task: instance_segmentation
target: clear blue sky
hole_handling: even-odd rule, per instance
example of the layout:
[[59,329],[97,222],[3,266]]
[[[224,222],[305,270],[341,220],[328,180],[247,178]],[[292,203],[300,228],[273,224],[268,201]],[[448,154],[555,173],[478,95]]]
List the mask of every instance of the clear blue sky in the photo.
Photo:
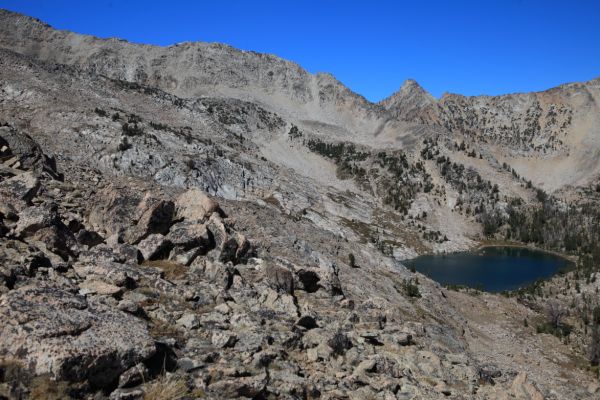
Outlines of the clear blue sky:
[[542,90],[566,82],[589,80],[600,75],[600,1],[555,0],[539,1],[520,0],[440,1],[260,1],[214,0],[208,1],[68,0],[0,0],[0,7],[37,17],[57,28],[104,37],[120,37],[135,42],[166,45],[184,41],[223,42],[242,49],[271,53],[297,62],[312,72],[330,72],[353,90],[374,101],[380,100],[398,89],[405,79],[413,78],[434,95],[439,96],[445,91],[470,95]]

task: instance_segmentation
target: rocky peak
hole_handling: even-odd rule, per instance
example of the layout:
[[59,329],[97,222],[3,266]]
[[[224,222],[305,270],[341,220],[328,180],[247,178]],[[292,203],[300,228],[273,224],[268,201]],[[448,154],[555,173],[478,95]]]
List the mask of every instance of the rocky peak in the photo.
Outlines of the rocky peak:
[[379,103],[381,105],[401,119],[411,121],[418,117],[418,116],[423,110],[436,104],[436,99],[424,89],[415,80],[407,79],[398,91],[393,94]]

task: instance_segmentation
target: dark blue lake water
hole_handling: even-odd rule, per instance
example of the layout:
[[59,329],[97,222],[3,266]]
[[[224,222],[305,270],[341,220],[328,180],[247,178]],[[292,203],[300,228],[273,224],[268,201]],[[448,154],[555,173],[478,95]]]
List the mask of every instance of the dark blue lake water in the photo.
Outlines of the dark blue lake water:
[[491,292],[500,292],[506,290],[514,290],[532,283],[541,278],[548,278],[570,265],[570,261],[552,254],[527,248],[511,247],[485,247],[473,252],[467,252],[442,255],[427,255],[403,262],[407,267],[411,267],[444,285],[450,284],[463,285]]

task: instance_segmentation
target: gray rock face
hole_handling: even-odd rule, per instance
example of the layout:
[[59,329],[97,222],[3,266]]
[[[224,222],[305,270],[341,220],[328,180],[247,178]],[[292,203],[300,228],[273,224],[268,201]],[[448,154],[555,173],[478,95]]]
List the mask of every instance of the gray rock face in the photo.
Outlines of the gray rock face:
[[63,289],[54,287],[26,286],[9,292],[0,299],[0,321],[2,340],[0,344],[0,354],[25,361],[26,366],[37,374],[49,374],[56,379],[80,381],[86,379],[93,385],[103,387],[119,377],[120,373],[141,361],[148,360],[155,352],[155,346],[143,323],[128,315],[119,311],[115,311],[102,304],[88,301],[83,297],[74,295]]

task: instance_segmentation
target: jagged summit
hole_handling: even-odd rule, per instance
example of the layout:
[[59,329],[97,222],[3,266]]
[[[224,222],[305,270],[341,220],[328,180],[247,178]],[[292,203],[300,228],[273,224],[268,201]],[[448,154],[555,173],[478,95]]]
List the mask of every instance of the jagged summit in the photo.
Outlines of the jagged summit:
[[387,105],[395,98],[404,95],[404,96],[410,93],[414,93],[416,92],[429,94],[416,80],[410,78],[405,80],[399,89],[391,95],[384,99],[379,102],[380,104]]
[[437,100],[413,79],[407,79],[403,84],[399,90],[387,98],[378,103],[383,106],[395,116],[400,119],[410,121],[414,120],[427,108],[435,104]]

